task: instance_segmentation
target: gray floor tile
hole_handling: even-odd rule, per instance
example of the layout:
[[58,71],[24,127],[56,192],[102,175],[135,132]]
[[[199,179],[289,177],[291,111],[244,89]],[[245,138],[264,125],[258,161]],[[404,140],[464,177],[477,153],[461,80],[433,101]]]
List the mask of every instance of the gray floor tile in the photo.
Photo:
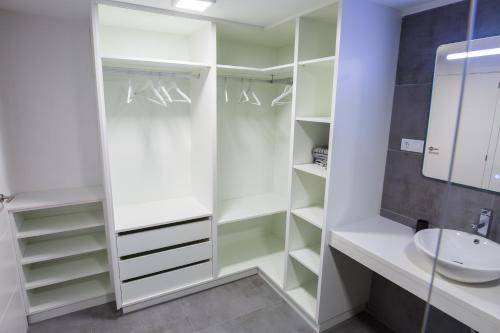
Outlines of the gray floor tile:
[[[265,282],[258,277],[254,276],[176,300],[124,315],[115,309],[115,305],[111,303],[99,306],[42,322],[30,326],[29,333],[124,333],[238,333],[313,333],[312,328]],[[371,333],[376,332],[386,333],[386,330],[379,330],[379,324],[368,316],[353,319],[344,325],[336,328],[332,333],[347,332]]]

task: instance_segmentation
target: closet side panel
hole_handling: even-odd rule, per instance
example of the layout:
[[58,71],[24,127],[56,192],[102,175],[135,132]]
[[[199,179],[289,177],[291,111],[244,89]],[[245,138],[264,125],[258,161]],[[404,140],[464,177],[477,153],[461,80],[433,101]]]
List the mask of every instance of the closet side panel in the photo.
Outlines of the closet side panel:
[[[379,214],[381,201],[396,71],[401,19],[398,11],[367,1],[349,0],[342,1],[338,29],[333,105],[334,113],[334,123],[329,161],[330,167],[329,183],[326,200],[327,206],[326,216],[327,226],[333,228],[340,224],[359,220]],[[370,283],[370,271],[350,259],[344,257],[327,246],[328,233],[323,234],[324,257],[322,265],[323,271],[320,282],[319,317],[320,323],[336,315],[363,305],[368,299]]]

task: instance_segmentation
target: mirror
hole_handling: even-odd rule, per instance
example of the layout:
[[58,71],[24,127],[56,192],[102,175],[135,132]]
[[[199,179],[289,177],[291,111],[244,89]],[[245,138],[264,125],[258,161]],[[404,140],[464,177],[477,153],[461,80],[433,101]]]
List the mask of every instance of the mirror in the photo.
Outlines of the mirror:
[[[437,50],[431,105],[424,155],[423,174],[428,177],[448,181],[450,167],[451,171],[451,182],[477,188],[500,192],[500,36],[471,41],[468,53],[466,42],[442,45]],[[456,141],[455,153],[453,151],[455,137]],[[461,79],[465,72],[465,80]],[[463,90],[463,99],[460,98]]]

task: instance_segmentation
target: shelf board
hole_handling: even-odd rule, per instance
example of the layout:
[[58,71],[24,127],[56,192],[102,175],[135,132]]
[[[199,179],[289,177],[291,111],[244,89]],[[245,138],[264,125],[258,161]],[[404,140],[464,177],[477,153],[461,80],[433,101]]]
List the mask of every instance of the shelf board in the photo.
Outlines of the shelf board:
[[17,238],[20,239],[72,231],[94,228],[104,226],[104,219],[102,211],[97,210],[95,211],[91,211],[52,216],[32,219],[28,219],[20,223],[19,229],[17,233]]
[[220,208],[220,212],[217,223],[220,224],[226,224],[259,217],[271,215],[278,213],[285,212],[287,209],[287,200],[284,195],[274,194],[271,193],[228,200],[222,201],[219,206]]
[[115,231],[118,233],[138,229],[179,222],[183,221],[211,216],[212,212],[193,197],[181,197],[167,200],[157,201],[131,205],[126,205],[116,206],[115,211]]
[[91,233],[71,236],[67,237],[50,239],[46,239],[34,241],[27,241],[21,261],[23,265],[62,258],[106,249],[106,239],[103,231]]
[[239,241],[230,241],[226,243],[219,237],[219,277],[222,277],[238,273],[253,268],[257,268],[264,272],[271,280],[279,286],[283,287],[284,267],[284,246],[283,241],[273,236],[268,235],[260,237],[247,237],[243,240]]
[[330,124],[331,122],[331,120],[329,116],[309,116],[305,117],[296,117],[296,120],[299,121],[308,122],[321,123]]
[[316,244],[311,246],[291,251],[290,251],[289,255],[309,270],[316,275],[319,276],[320,272],[320,244]]
[[292,210],[291,213],[296,216],[305,221],[310,223],[315,226],[321,229],[322,229],[324,217],[324,211],[322,207],[314,206],[312,207],[306,207]]
[[335,56],[328,56],[330,57],[325,57],[307,60],[301,61],[299,62],[299,66],[313,65],[318,66],[333,66],[335,60]]
[[316,308],[317,298],[316,300],[317,287],[316,289],[317,284],[314,280],[297,288],[293,289],[287,291],[288,296],[294,301],[294,303],[304,310],[311,318],[315,319],[316,315]]
[[48,262],[35,264],[27,268],[25,276],[26,278],[25,288],[28,290],[47,286],[73,280],[104,273],[108,271],[107,254],[104,250],[100,252],[87,255]]
[[291,64],[287,64],[264,68],[252,67],[225,65],[221,64],[217,65],[218,75],[223,75],[231,76],[249,78],[276,79],[285,78],[289,78],[293,76],[293,68],[294,64],[292,62]]
[[323,178],[327,178],[327,170],[324,168],[318,165],[314,164],[301,164],[299,165],[295,165],[294,168],[295,169],[309,174]]
[[98,276],[77,280],[71,282],[33,290],[28,292],[29,304],[29,313],[30,315],[70,305],[99,297],[108,296],[112,295],[109,276],[108,274],[102,274]]
[[92,187],[76,188],[52,190],[48,191],[30,192],[19,193],[11,203],[7,204],[7,209],[11,212],[17,212],[33,210],[50,208],[70,205],[74,205],[98,202],[102,201],[104,198],[104,192],[102,187],[98,186],[99,187]]
[[170,60],[151,58],[140,58],[118,57],[102,57],[102,63],[104,67],[111,68],[130,69],[141,70],[166,71],[168,70],[183,73],[198,73],[211,68],[210,64],[204,63],[185,61]]

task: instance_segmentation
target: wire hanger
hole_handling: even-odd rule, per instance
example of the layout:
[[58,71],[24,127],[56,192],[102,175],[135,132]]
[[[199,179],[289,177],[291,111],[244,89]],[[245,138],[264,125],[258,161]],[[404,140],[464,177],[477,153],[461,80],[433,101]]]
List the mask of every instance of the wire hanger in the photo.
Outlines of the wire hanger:
[[291,103],[291,101],[283,101],[285,97],[286,97],[292,94],[293,90],[293,86],[291,85],[286,85],[282,93],[272,101],[271,106],[274,107],[278,105],[283,105]]

